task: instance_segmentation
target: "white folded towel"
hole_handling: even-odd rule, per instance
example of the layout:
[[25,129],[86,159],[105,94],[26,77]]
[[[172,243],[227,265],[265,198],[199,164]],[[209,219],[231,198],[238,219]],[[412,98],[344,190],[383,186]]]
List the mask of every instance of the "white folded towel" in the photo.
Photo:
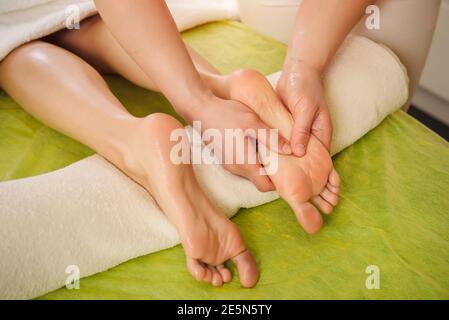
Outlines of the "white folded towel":
[[[21,45],[30,41],[41,38],[64,28],[73,22],[72,17],[78,17],[80,21],[97,13],[93,0],[1,0],[0,5],[0,61],[10,52]],[[176,22],[179,32],[207,22],[226,19],[238,19],[238,6],[236,0],[166,0],[167,4]]]

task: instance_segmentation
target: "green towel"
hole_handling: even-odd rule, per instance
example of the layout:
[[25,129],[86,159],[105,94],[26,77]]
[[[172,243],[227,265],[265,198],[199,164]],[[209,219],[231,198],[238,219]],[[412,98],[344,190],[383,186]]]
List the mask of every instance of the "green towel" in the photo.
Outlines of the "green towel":
[[[333,215],[325,218],[325,226],[321,232],[313,236],[308,235],[301,229],[288,205],[281,200],[247,210],[242,210],[234,218],[256,258],[261,273],[259,282],[254,289],[242,289],[236,276],[231,283],[218,288],[193,280],[185,268],[184,252],[180,246],[131,260],[110,270],[81,280],[81,290],[60,289],[41,298],[46,299],[309,299],[442,299],[449,299],[449,156],[449,144],[404,113],[399,111],[387,118],[381,125],[355,144],[334,157],[336,167],[342,178],[341,201]],[[92,154],[88,148],[44,126],[29,115],[3,93],[0,93],[0,181],[34,175],[58,169]],[[254,68],[266,74],[280,70],[286,50],[285,46],[258,34],[235,22],[215,22],[186,32],[182,35],[188,43],[221,71],[226,73],[244,67]],[[118,77],[108,77],[108,82],[114,92],[132,113],[142,116],[152,112],[166,112],[174,115],[173,110],[161,95],[143,90]],[[380,274],[380,289],[368,289],[366,268],[371,265],[378,266]]]

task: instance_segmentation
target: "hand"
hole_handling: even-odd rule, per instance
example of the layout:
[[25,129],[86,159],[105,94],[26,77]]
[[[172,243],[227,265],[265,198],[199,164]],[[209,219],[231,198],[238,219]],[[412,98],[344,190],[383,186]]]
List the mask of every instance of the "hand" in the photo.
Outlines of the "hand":
[[286,68],[283,73],[277,87],[278,94],[290,111],[294,120],[294,124],[290,140],[292,149],[294,154],[300,157],[305,155],[311,133],[320,140],[326,147],[329,151],[332,137],[332,124],[329,111],[325,99],[320,72],[304,63],[300,62]]
[[[291,152],[289,143],[278,134],[278,146],[276,149],[271,143],[268,135],[270,129],[250,108],[239,102],[231,100],[224,100],[213,96],[204,103],[201,109],[197,109],[187,117],[190,124],[194,121],[201,121],[201,127],[203,131],[206,129],[215,129],[219,130],[224,142],[225,132],[226,129],[240,129],[244,131],[251,128],[257,134],[254,136],[246,136],[245,141],[244,150],[237,150],[245,152],[244,158],[247,159],[247,153],[250,142],[250,138],[256,139],[274,151],[285,154]],[[260,174],[261,165],[258,160],[257,154],[253,154],[256,164],[248,164],[246,160],[244,164],[237,164],[234,160],[233,164],[225,164],[224,168],[232,173],[246,178],[253,182],[260,191],[269,191],[274,190],[274,186],[268,176]],[[266,135],[258,133],[258,129],[265,129]],[[235,159],[236,151],[234,147],[233,154]],[[279,150],[286,150],[287,147],[287,152],[279,152]],[[255,148],[252,148],[253,152],[256,152]],[[226,158],[223,153],[223,160]]]

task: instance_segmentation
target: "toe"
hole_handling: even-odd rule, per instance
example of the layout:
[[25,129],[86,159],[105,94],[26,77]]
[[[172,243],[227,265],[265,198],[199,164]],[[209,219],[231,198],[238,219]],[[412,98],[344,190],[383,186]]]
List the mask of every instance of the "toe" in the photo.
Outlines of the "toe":
[[221,287],[223,283],[223,281],[222,277],[220,273],[217,269],[216,267],[212,266],[208,266],[208,267],[212,274],[212,278],[211,282],[214,287]]
[[257,282],[259,276],[256,263],[251,253],[247,249],[233,258],[232,259],[237,268],[241,284],[247,288],[253,287]]
[[227,283],[231,281],[232,279],[232,275],[229,269],[227,268],[223,265],[219,265],[218,267],[217,265],[217,269],[220,273],[224,282]]
[[339,200],[339,196],[328,189],[326,187],[320,195],[322,198],[333,206],[335,206],[337,205]]
[[316,233],[320,230],[323,223],[322,217],[317,209],[310,203],[306,202],[307,203],[296,204],[293,209],[298,220],[301,225],[307,233],[312,234]]
[[333,193],[337,195],[339,195],[340,191],[340,188],[338,187],[336,187],[332,185],[329,182],[326,186],[327,189]]
[[202,263],[203,267],[205,268],[205,272],[203,277],[202,280],[202,281],[210,283],[212,280],[213,273],[212,273],[211,269],[208,268],[208,266]]
[[311,200],[314,205],[322,212],[328,215],[329,214],[333,211],[334,207],[320,196],[316,196],[311,199]]
[[329,183],[333,186],[339,188],[340,184],[340,178],[336,170],[334,169],[333,169],[330,174],[329,177]]
[[198,260],[190,258],[187,258],[187,268],[193,277],[198,281],[202,281],[206,274],[206,269]]

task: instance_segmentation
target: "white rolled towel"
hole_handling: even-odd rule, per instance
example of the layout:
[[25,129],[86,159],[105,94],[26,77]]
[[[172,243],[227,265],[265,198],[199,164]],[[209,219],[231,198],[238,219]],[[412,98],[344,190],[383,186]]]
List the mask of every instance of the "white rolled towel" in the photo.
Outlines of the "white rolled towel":
[[[0,299],[32,298],[64,286],[67,277],[66,268],[70,265],[78,265],[82,278],[108,269],[132,258],[174,246],[180,242],[175,229],[146,191],[101,157],[96,155],[57,171],[39,176],[0,183],[0,269]],[[401,107],[408,99],[408,80],[406,71],[395,55],[386,48],[362,37],[352,37],[347,40],[338,53],[324,80],[326,95],[334,122],[333,154],[350,145],[380,123],[387,115]],[[252,207],[277,199],[277,193],[260,193],[250,182],[227,172],[220,165],[194,165],[197,178],[207,194],[228,216],[232,216],[242,207]],[[274,85],[279,77],[279,73],[268,77]]]

